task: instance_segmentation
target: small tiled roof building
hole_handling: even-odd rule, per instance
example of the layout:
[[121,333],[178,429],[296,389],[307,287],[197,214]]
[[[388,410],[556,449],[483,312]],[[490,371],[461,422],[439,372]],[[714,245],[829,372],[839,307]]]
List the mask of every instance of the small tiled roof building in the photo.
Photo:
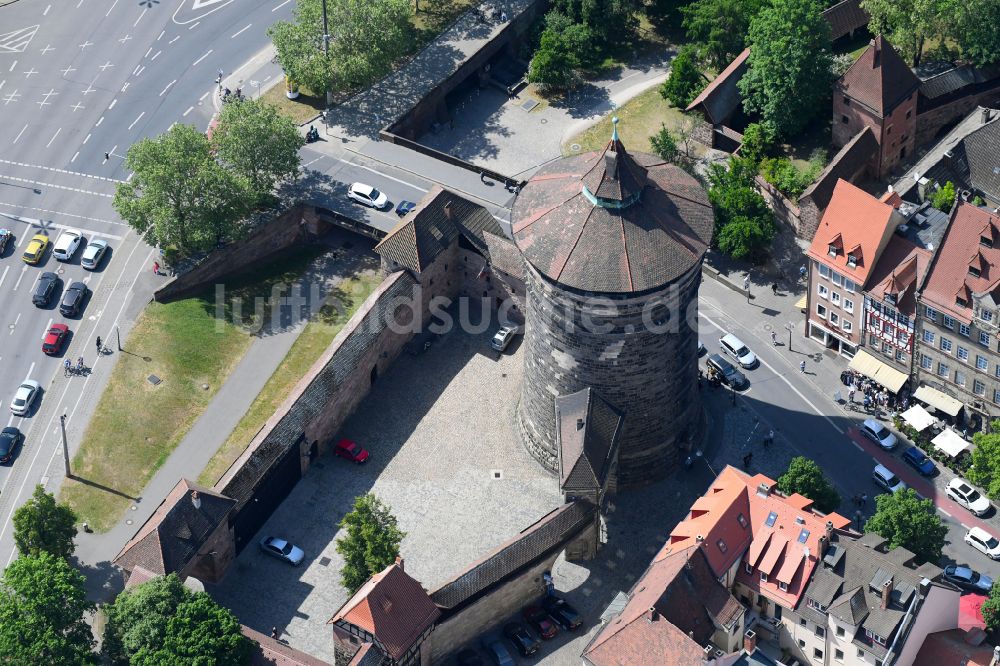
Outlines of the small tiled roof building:
[[675,466],[680,451],[696,438],[701,425],[701,403],[697,392],[696,331],[689,325],[696,310],[702,260],[713,234],[713,211],[705,191],[691,175],[653,155],[627,152],[616,130],[604,150],[560,159],[541,168],[520,192],[512,211],[514,240],[525,261],[526,307],[526,361],[518,421],[527,448],[548,470],[559,471],[556,399],[591,387],[600,399],[625,414],[617,437],[619,485],[634,485],[658,478]]

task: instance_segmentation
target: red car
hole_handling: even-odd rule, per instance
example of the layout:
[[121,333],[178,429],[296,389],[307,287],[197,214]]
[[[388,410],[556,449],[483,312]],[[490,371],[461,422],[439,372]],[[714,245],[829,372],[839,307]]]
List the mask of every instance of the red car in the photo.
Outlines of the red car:
[[335,445],[334,452],[336,455],[347,459],[359,464],[365,462],[369,457],[369,452],[361,447],[354,441],[347,439],[342,439]]
[[47,331],[43,339],[42,350],[45,354],[52,355],[58,354],[61,350],[69,331],[68,326],[62,323],[55,323]]
[[543,609],[537,606],[529,606],[523,609],[523,616],[543,639],[550,639],[556,636],[558,632],[558,627],[549,617]]

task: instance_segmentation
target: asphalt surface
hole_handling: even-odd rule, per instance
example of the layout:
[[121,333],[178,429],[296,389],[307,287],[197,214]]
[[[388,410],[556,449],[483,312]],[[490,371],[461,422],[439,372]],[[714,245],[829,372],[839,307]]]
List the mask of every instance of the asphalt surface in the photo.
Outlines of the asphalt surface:
[[[129,328],[127,305],[145,288],[144,300],[154,285],[145,285],[155,252],[119,219],[111,205],[116,185],[129,177],[123,160],[133,142],[162,133],[177,121],[205,128],[219,104],[217,78],[223,70],[223,84],[254,95],[281,73],[265,51],[267,26],[291,16],[292,0],[177,0],[173,2],[98,0],[23,0],[0,8],[0,226],[13,231],[16,240],[0,259],[0,411],[0,425],[13,425],[25,432],[25,445],[10,466],[0,467],[0,567],[13,559],[10,516],[38,484],[62,473],[59,415],[68,415],[71,456],[89,417],[87,410],[99,393],[100,377],[63,377],[62,359],[82,357],[94,374],[114,356],[97,358],[95,341],[98,334],[113,347],[114,327]],[[54,242],[64,228],[80,229],[87,240],[106,239],[112,248],[97,271],[84,271],[79,264],[85,243],[69,263],[55,262],[50,249],[39,266],[24,265],[20,255],[34,233],[45,233]],[[57,297],[48,308],[36,308],[30,300],[34,283],[43,271],[54,271],[61,277],[60,291],[74,280],[84,281],[91,291],[82,314],[74,319],[60,316]],[[13,417],[7,409],[16,389],[25,378],[35,379],[44,387],[41,398],[27,417]],[[66,322],[72,331],[63,355],[48,358],[41,351],[41,336],[52,322]],[[257,78],[243,75],[251,66]]]

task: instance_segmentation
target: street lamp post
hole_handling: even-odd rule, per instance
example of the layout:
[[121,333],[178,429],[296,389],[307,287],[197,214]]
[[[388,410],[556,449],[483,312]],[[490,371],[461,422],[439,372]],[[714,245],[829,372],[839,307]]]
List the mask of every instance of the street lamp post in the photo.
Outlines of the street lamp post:
[[788,347],[789,347],[789,352],[793,351],[792,350],[792,334],[793,326],[790,322],[784,326],[788,331],[789,338]]
[[66,415],[64,414],[60,416],[61,436],[64,461],[65,474],[67,478],[72,478],[66,433],[65,423]]

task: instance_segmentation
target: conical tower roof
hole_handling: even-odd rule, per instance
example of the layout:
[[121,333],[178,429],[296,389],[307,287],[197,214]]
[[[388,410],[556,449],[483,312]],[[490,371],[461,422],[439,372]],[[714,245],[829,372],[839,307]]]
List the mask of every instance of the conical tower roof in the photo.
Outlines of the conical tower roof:
[[593,197],[606,201],[613,205],[626,206],[637,201],[647,179],[647,170],[638,164],[628,153],[619,138],[617,129],[618,117],[611,120],[614,128],[612,138],[588,172],[583,177],[583,184]]

